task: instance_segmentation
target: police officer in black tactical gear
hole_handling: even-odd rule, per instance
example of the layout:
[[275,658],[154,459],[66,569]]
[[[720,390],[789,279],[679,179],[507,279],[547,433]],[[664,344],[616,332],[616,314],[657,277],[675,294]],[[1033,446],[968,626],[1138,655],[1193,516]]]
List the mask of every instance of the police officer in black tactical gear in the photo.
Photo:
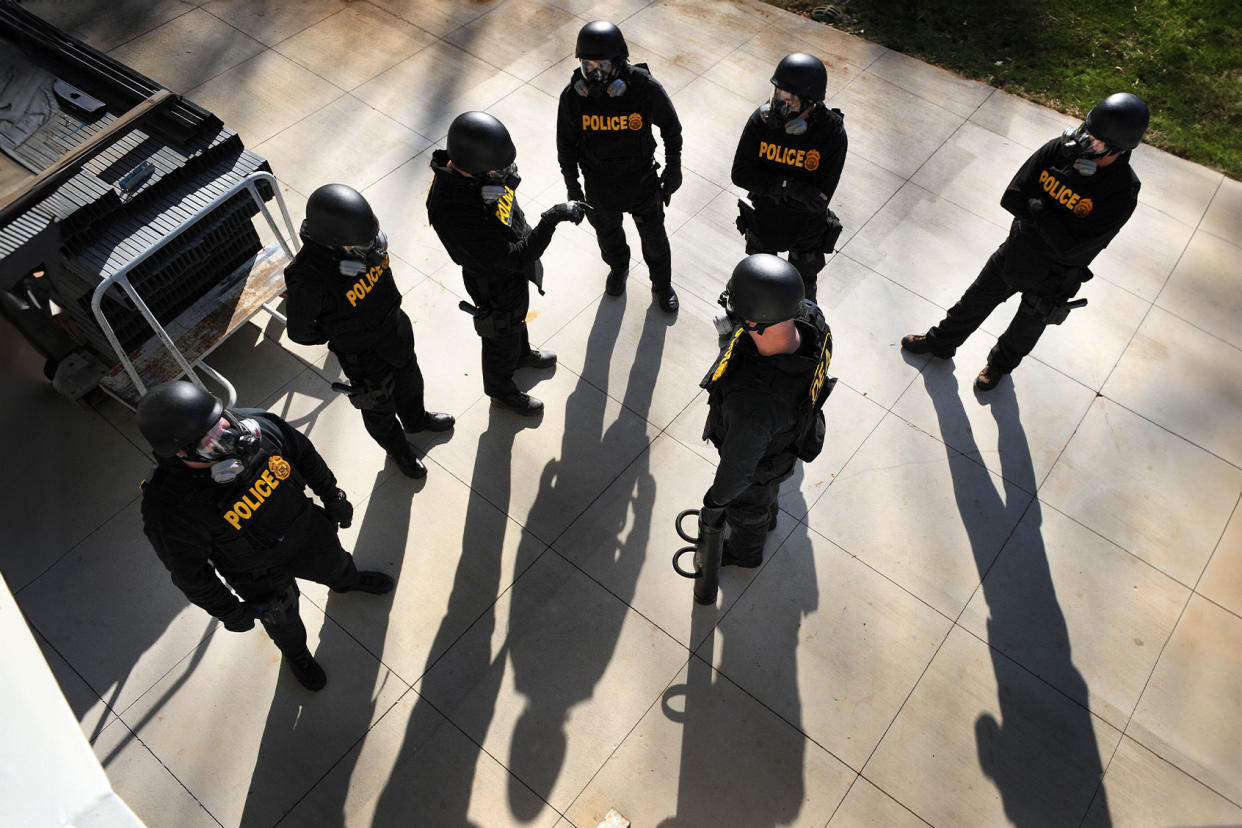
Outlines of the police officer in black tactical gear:
[[475,305],[461,304],[473,315],[475,328],[482,341],[482,370],[484,390],[496,404],[526,416],[538,416],[544,403],[519,390],[512,377],[519,367],[552,368],[557,361],[554,352],[531,348],[525,319],[529,304],[529,283],[533,282],[543,294],[541,257],[560,221],[580,223],[589,208],[582,200],[558,204],[543,213],[535,227],[529,226],[514,194],[520,182],[515,161],[517,152],[505,126],[489,113],[474,111],[460,114],[449,127],[446,150],[433,151],[431,163],[434,175],[427,199],[428,218],[452,259],[462,268],[465,287]]
[[1142,99],[1130,93],[1116,93],[1095,106],[1077,129],[1070,128],[1038,149],[1017,172],[1002,195],[1000,205],[1014,216],[1007,240],[992,254],[973,283],[939,323],[924,334],[909,334],[900,341],[904,351],[949,359],[997,306],[1018,292],[1023,296],[1012,321],[990,352],[985,366],[973,382],[976,391],[992,390],[1034,347],[1048,324],[1062,324],[1071,309],[1087,304],[1085,299],[1069,301],[1092,275],[1088,265],[1104,249],[1134,212],[1141,183],[1130,165],[1131,151],[1139,145],[1149,122],[1149,109]]
[[300,234],[304,244],[285,272],[287,291],[287,332],[294,342],[309,345],[327,343],[350,382],[350,401],[361,410],[365,428],[409,478],[423,478],[427,471],[404,434],[425,431],[441,432],[453,428],[455,418],[445,413],[428,412],[424,406],[424,383],[415,352],[412,323],[401,307],[401,296],[391,271],[386,237],[365,197],[344,184],[327,184],[316,189],[309,198]]
[[[158,467],[142,487],[142,515],[146,534],[174,582],[190,600],[237,633],[252,629],[257,618],[279,648],[300,684],[313,691],[323,688],[327,677],[308,649],[306,630],[299,616],[296,577],[316,581],[338,592],[388,593],[395,583],[387,573],[358,571],[352,558],[340,545],[336,529],[349,527],[354,509],[310,441],[278,416],[259,409],[226,409],[219,399],[188,381],[172,381],[149,390],[136,409],[139,429],[154,451]],[[322,500],[322,508],[305,495],[307,485]]]
[[[560,96],[557,126],[557,152],[569,199],[589,202],[593,209],[588,218],[596,233],[602,257],[610,269],[605,283],[608,296],[623,294],[631,256],[622,225],[622,213],[630,212],[638,230],[654,296],[662,311],[677,312],[680,303],[671,283],[671,251],[664,223],[664,208],[681,184],[682,129],[670,98],[644,64],[628,65],[628,48],[619,27],[603,20],[586,24],[578,34],[575,53],[581,64]],[[665,170],[658,174],[652,125],[658,126],[664,146]],[[580,166],[585,180],[585,195],[577,173]]]
[[793,53],[780,60],[771,79],[773,90],[770,100],[752,113],[743,131],[734,158],[731,176],[733,184],[747,191],[752,205],[740,201],[739,229],[745,236],[747,254],[789,251],[789,260],[801,274],[807,299],[814,301],[818,274],[825,264],[825,254],[832,252],[843,228],[829,206],[841,176],[848,143],[841,112],[824,106],[827,74],[824,64],[811,54]]
[[727,285],[734,313],[742,321],[700,385],[709,392],[709,412],[702,437],[717,446],[721,457],[713,484],[705,495],[700,513],[700,541],[728,525],[732,535],[724,539],[721,565],[759,566],[767,533],[776,526],[778,486],[793,473],[796,460],[812,461],[822,449],[825,425],[821,408],[836,382],[826,374],[832,352],[832,335],[820,308],[805,298],[803,280],[793,265],[772,254],[751,254],[736,266]]

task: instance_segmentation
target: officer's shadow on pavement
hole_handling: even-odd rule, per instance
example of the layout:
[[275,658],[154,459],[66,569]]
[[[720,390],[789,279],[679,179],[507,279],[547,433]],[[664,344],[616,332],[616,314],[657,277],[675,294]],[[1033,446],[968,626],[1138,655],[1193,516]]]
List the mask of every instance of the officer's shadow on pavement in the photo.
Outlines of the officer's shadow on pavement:
[[[798,678],[797,647],[803,618],[818,609],[819,594],[814,555],[806,524],[798,521],[786,536],[790,513],[805,515],[808,509],[800,488],[804,478],[803,463],[798,462],[793,476],[782,484],[781,492],[796,493],[783,502],[778,528],[768,535],[762,568],[756,571],[727,568],[721,571],[721,592],[737,592],[723,621],[716,606],[692,605],[688,585],[687,606],[692,606],[691,641],[700,642],[688,661],[685,684],[669,686],[661,701],[663,715],[682,726],[676,813],[659,822],[659,828],[714,824],[743,824],[756,827],[798,824],[805,797],[805,759],[807,738],[802,731]],[[788,725],[773,726],[775,718],[727,676],[741,670],[753,675],[756,658],[763,664],[762,703],[779,706],[779,715]],[[783,568],[780,584],[793,586],[772,600],[761,598],[753,603],[743,594],[753,590],[765,571],[775,564]]]
[[[1037,497],[1028,497],[1038,489],[1011,376],[990,392],[974,392],[981,405],[987,405],[997,424],[1004,497],[996,491],[996,479],[979,461],[950,463],[955,498],[971,545],[989,615],[987,624],[989,651],[997,684],[1001,722],[985,712],[974,723],[979,766],[998,788],[1007,817],[1016,826],[1043,826],[1051,820],[1048,803],[1071,800],[1067,788],[1094,790],[1103,824],[1110,824],[1102,779],[1103,769],[1088,702],[1086,681],[1072,660],[1069,635],[1050,572],[1041,527],[1041,505]],[[933,402],[941,435],[955,435],[956,448],[945,445],[951,460],[961,453],[979,455],[953,372],[923,370],[924,387]],[[1005,654],[1005,650],[1014,651],[1029,664],[1039,664],[1038,680],[1053,685],[1076,703],[1052,706],[1040,703],[1041,694],[1057,692],[1039,684],[1027,669]],[[1017,527],[1001,551],[988,542],[988,527],[1007,512],[1012,519],[1003,522]],[[987,575],[1002,556],[1021,565],[1020,586]],[[1055,739],[1058,756],[1046,755],[1049,738]]]
[[[383,604],[384,612],[368,615],[373,640],[384,641],[395,592],[379,596],[362,593],[335,593],[329,590],[322,610],[325,617],[317,641],[309,644],[328,677],[328,685],[316,694],[303,689],[283,664],[260,741],[240,826],[270,826],[298,801],[273,802],[273,792],[301,789],[305,795],[330,768],[352,765],[359,755],[350,748],[367,732],[381,699],[382,651],[359,658],[359,643],[333,619],[350,612],[349,605],[363,602]],[[406,505],[406,513],[366,509],[352,552],[359,569],[380,569],[400,581],[408,537],[410,497],[385,500]],[[351,773],[338,771],[319,784],[339,786],[328,798],[344,809]],[[298,600],[304,621],[312,608],[305,593]],[[370,494],[385,475],[381,469]],[[319,719],[313,725],[307,717]]]

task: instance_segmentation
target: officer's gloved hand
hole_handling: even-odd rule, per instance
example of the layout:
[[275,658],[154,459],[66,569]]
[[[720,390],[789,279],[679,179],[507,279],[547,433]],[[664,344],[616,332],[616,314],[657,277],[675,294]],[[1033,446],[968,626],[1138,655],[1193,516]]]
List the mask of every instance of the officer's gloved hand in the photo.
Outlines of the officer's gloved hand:
[[351,525],[353,513],[353,507],[347,499],[346,493],[338,487],[335,493],[323,499],[324,508],[330,518],[342,529],[347,528]]
[[219,619],[227,630],[233,632],[245,632],[250,630],[254,627],[256,614],[252,606],[244,602],[240,602],[227,614]]
[[681,187],[683,180],[680,163],[674,164],[670,163],[661,175],[659,181],[662,198],[666,206],[670,204],[672,195]]
[[1037,197],[1033,197],[1027,200],[1028,208],[1032,219],[1037,221],[1045,207],[1043,200]]
[[582,187],[579,181],[575,177],[572,181],[566,180],[567,198],[571,201],[580,201],[585,202],[585,195]]
[[558,223],[571,220],[574,224],[580,224],[590,207],[585,201],[575,200],[558,204],[541,214],[541,218]]
[[823,192],[813,185],[801,181],[786,179],[783,184],[780,194],[789,199],[808,208],[817,210],[827,207],[827,199]]

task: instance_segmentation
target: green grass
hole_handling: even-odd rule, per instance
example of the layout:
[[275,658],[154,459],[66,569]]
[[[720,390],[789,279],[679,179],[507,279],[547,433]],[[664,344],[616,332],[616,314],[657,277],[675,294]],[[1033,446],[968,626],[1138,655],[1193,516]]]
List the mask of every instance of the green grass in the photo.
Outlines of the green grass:
[[[1076,0],[835,0],[845,15],[838,28],[1067,113],[1081,117],[1097,102],[1112,92],[1130,91],[1147,100],[1153,117],[1145,142],[1242,179],[1242,0]],[[769,0],[772,4],[805,14],[825,1]]]

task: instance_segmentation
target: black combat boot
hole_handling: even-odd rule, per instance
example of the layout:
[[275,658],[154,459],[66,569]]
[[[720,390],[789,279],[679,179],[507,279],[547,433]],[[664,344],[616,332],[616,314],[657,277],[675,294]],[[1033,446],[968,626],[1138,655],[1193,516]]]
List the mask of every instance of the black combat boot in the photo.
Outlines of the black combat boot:
[[455,417],[446,413],[431,412],[427,411],[417,422],[410,424],[403,423],[404,430],[408,433],[415,433],[424,431],[435,432],[442,432],[452,429],[455,424]]
[[313,691],[320,691],[326,684],[326,674],[314,658],[309,649],[303,649],[302,653],[292,656],[285,655],[285,661],[300,684],[307,689]]
[[404,475],[413,479],[421,479],[425,477],[427,472],[425,467],[412,448],[407,446],[406,451],[398,453],[388,453],[390,457]]
[[349,591],[359,591],[377,595],[385,594],[391,591],[395,585],[395,580],[388,574],[377,571],[359,571],[359,583]]
[[679,308],[679,300],[672,286],[669,285],[660,287],[652,287],[653,296],[661,310],[667,313],[676,313]]
[[493,403],[499,407],[511,409],[523,416],[541,416],[544,407],[541,401],[527,394],[520,392],[516,392],[508,395],[492,397]]
[[980,371],[975,380],[973,386],[976,391],[986,391],[991,390],[997,386],[1004,375],[1009,372],[1002,371],[989,363]]
[[621,266],[612,266],[607,276],[605,288],[607,295],[616,297],[621,295],[625,292],[626,284],[629,268],[628,264]]
[[557,362],[557,357],[555,353],[549,350],[542,350],[531,348],[520,357],[519,367],[526,367],[540,369],[549,369],[555,366]]
[[938,358],[945,359],[951,358],[956,352],[956,347],[946,347],[933,338],[922,334],[911,334],[901,338],[901,348],[909,353],[920,355],[929,353]]
[[756,568],[761,565],[763,552],[761,547],[740,557],[731,547],[729,539],[725,539],[722,552],[721,567],[730,566],[737,566],[743,568]]

